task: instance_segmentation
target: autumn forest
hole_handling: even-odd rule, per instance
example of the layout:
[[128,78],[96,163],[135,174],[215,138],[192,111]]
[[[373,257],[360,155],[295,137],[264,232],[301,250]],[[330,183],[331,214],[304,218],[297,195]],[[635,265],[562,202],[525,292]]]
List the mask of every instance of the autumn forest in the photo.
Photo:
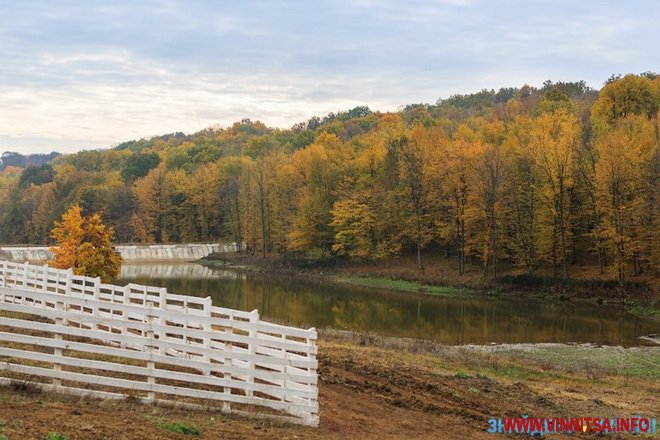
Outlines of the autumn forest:
[[92,150],[55,157],[42,165],[18,166],[3,161],[0,174],[0,242],[9,243],[50,244],[53,225],[71,205],[79,204],[85,213],[100,212],[105,223],[114,227],[117,242],[191,242],[220,240],[240,243],[244,253],[322,259],[378,260],[403,253],[415,254],[418,267],[423,268],[425,251],[441,253],[454,260],[456,273],[463,274],[466,264],[479,264],[486,276],[496,277],[499,264],[513,265],[533,277],[539,267],[550,267],[557,278],[570,278],[574,263],[591,264],[622,284],[639,273],[658,270],[660,244],[660,77],[652,73],[613,77],[598,91],[581,82],[545,82],[542,87],[503,88],[441,99],[435,104],[410,105],[394,113],[381,113],[362,107],[310,119],[283,131],[246,119],[226,128],[212,127],[190,135],[179,133],[127,142],[106,150]]

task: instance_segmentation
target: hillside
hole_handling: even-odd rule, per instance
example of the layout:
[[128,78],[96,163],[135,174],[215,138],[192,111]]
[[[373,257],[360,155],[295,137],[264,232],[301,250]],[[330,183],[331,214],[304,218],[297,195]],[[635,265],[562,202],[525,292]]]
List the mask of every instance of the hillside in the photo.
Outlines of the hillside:
[[114,226],[118,242],[183,242],[226,240],[244,244],[243,252],[316,262],[340,259],[350,261],[381,261],[400,254],[416,254],[418,271],[426,266],[422,255],[429,252],[453,259],[459,277],[469,265],[480,265],[484,277],[495,278],[502,263],[532,277],[541,269],[557,278],[570,278],[574,266],[589,266],[622,284],[641,273],[657,274],[660,249],[658,206],[660,194],[660,148],[659,134],[660,78],[652,73],[612,77],[599,92],[582,83],[545,82],[542,87],[505,88],[449,97],[432,104],[410,105],[395,113],[381,113],[362,107],[310,119],[283,131],[246,119],[225,128],[212,127],[193,134],[177,133],[122,143],[114,148],[52,157],[48,163],[4,161],[0,177],[0,243],[49,244],[52,225],[71,204],[78,204],[87,212],[101,212],[106,223]]

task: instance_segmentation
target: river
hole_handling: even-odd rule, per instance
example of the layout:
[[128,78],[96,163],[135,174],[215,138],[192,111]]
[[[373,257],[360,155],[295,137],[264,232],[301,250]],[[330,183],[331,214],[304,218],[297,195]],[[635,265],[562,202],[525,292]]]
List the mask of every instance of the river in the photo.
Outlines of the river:
[[165,287],[173,293],[212,297],[214,305],[248,311],[258,309],[262,318],[301,327],[328,328],[372,332],[388,336],[423,338],[447,344],[461,344],[570,342],[630,346],[639,344],[637,337],[660,332],[660,324],[652,320],[638,317],[617,306],[534,299],[475,296],[454,296],[444,297],[380,290],[341,284],[312,282],[211,268],[191,263],[147,263],[141,264],[123,264],[119,284],[134,283]]

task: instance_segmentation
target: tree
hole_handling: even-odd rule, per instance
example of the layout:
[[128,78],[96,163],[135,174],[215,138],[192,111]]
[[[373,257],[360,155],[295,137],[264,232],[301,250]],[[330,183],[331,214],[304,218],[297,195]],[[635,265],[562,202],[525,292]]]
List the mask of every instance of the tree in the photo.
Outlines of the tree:
[[507,248],[515,264],[524,267],[530,276],[534,275],[539,262],[540,221],[542,210],[542,181],[539,169],[536,166],[531,149],[531,136],[533,121],[530,117],[518,117],[510,127],[507,144],[511,173],[505,185],[507,238]]
[[641,263],[644,259],[652,266],[657,255],[657,192],[658,170],[657,163],[660,147],[660,131],[658,127],[658,110],[660,106],[660,78],[652,74],[643,74],[638,76],[613,77],[600,92],[599,98],[592,108],[591,119],[594,129],[592,134],[597,160],[594,168],[595,204],[598,225],[595,234],[603,249],[611,250],[621,286],[625,281],[625,270],[628,260],[632,263],[633,274],[637,275],[642,269]]
[[323,253],[330,252],[334,239],[334,231],[331,225],[332,219],[331,210],[336,199],[335,188],[342,179],[342,173],[348,161],[344,146],[335,135],[322,133],[312,145],[304,149],[296,151],[291,158],[291,163],[296,172],[291,183],[294,189],[297,213],[293,220],[291,232],[288,237],[291,248],[295,250],[312,250]]
[[498,249],[499,243],[498,235],[501,188],[503,179],[503,158],[498,145],[485,144],[475,173],[477,204],[480,208],[484,225],[485,238],[483,242],[483,261],[484,277],[491,267],[493,278],[497,278]]
[[102,223],[100,215],[95,213],[87,217],[83,217],[81,208],[77,205],[73,205],[62,217],[61,222],[56,222],[51,234],[57,243],[57,247],[50,247],[55,257],[48,263],[53,267],[61,269],[72,269],[75,274],[93,277],[100,277],[102,282],[110,282],[118,277],[120,268],[120,257],[112,247],[112,241],[114,237],[113,227],[107,227]]
[[48,183],[53,181],[54,177],[54,170],[49,164],[45,164],[39,167],[34,166],[30,166],[24,169],[22,173],[20,178],[19,185],[22,188],[26,188],[32,185],[40,185]]
[[643,115],[651,119],[657,114],[660,107],[660,77],[654,80],[642,75],[638,76],[629,74],[621,78],[616,78],[608,82],[599,93],[599,98],[593,106],[591,112],[592,119],[597,132],[613,126],[617,120],[632,115]]
[[350,257],[363,258],[368,258],[373,255],[373,232],[375,220],[369,204],[365,201],[369,199],[362,192],[356,192],[354,198],[349,198],[340,200],[335,203],[332,210],[333,220],[331,224],[337,231],[332,249],[335,252],[339,255],[346,255]]
[[429,188],[431,184],[429,168],[432,149],[435,145],[433,140],[422,126],[416,125],[409,137],[405,135],[389,140],[387,146],[389,160],[393,161],[398,171],[397,179],[399,184],[398,192],[402,206],[408,215],[408,220],[405,226],[404,235],[416,244],[417,264],[419,270],[423,269],[421,250],[432,239],[432,223],[430,211]]
[[570,221],[569,217],[570,205],[569,192],[573,184],[573,159],[575,147],[578,141],[580,128],[577,118],[560,110],[555,113],[545,113],[536,118],[531,132],[530,149],[543,186],[543,191],[551,212],[549,222],[552,226],[551,254],[555,270],[560,259],[564,279],[569,278],[567,262],[567,246]]
[[126,182],[130,183],[147,175],[150,170],[158,166],[160,162],[160,158],[157,153],[145,153],[134,156],[127,162],[125,167],[122,171],[122,176]]
[[477,157],[482,147],[474,138],[474,133],[465,126],[460,126],[451,142],[446,143],[444,154],[435,156],[439,163],[438,168],[442,168],[443,183],[440,193],[444,197],[449,217],[445,228],[442,228],[447,231],[444,235],[447,240],[455,243],[458,266],[458,274],[462,276],[465,272],[466,250],[466,221],[468,202],[473,191],[473,177]]
[[163,214],[165,210],[166,201],[165,186],[165,169],[162,165],[149,171],[146,176],[135,181],[133,185],[133,192],[138,203],[138,213],[139,217],[136,220],[140,222],[140,227],[134,229],[139,229],[145,231],[145,236],[137,237],[142,241],[161,243],[164,237],[164,225]]
[[[652,250],[644,250],[647,246],[653,247],[653,240],[644,246],[644,236],[651,238],[642,228],[648,219],[657,210],[657,206],[650,208],[646,202],[652,193],[651,189],[644,191],[646,183],[658,179],[657,174],[651,172],[653,159],[657,154],[658,139],[652,123],[643,116],[633,116],[618,120],[616,126],[596,142],[599,159],[596,169],[597,203],[602,214],[598,232],[613,253],[619,283],[623,285],[625,281],[625,268],[628,261],[632,262],[633,274],[637,275],[641,270],[640,261],[642,254],[652,254]],[[649,172],[655,177],[645,179],[645,171]],[[652,219],[649,226],[653,229]]]

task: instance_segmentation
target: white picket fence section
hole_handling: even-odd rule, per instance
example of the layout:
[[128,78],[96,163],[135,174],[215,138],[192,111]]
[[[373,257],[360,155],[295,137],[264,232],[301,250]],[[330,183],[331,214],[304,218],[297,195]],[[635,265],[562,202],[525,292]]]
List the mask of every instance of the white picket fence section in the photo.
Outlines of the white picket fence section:
[[100,279],[74,275],[68,270],[2,261],[0,265],[0,310],[36,316],[42,319],[25,319],[25,315],[2,314],[0,322],[0,383],[20,377],[48,390],[107,398],[135,397],[144,401],[216,407],[224,412],[246,414],[282,419],[310,426],[318,426],[317,332],[261,321],[257,311],[247,312],[213,306],[210,297],[204,298],[173,294],[162,288],[131,284],[124,287],[101,283]]

